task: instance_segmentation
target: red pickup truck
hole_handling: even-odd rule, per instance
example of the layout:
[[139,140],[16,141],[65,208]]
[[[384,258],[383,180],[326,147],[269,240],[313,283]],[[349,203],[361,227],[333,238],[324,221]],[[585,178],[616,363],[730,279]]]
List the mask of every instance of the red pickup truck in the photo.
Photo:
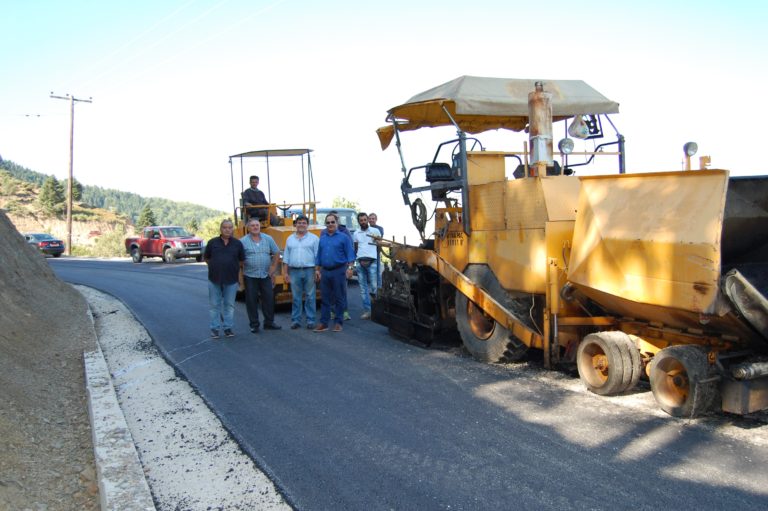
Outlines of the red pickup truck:
[[203,261],[203,240],[187,232],[184,228],[176,226],[150,226],[143,229],[141,237],[128,237],[125,241],[126,250],[131,256],[134,263],[140,263],[144,257],[160,257],[167,263],[171,263],[179,258],[195,258],[197,262]]

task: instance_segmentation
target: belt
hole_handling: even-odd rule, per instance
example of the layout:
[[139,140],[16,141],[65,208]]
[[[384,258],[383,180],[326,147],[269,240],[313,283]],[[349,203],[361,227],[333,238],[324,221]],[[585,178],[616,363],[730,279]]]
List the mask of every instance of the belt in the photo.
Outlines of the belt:
[[342,263],[337,265],[329,267],[323,267],[324,270],[329,271],[330,271],[346,266],[347,263]]
[[297,270],[306,269],[311,269],[315,267],[313,266],[299,267],[289,266],[289,269]]

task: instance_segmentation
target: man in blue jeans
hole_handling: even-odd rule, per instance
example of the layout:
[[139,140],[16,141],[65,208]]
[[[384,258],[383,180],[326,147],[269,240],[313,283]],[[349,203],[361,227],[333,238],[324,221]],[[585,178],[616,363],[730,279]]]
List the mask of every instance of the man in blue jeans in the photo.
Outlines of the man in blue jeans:
[[208,267],[208,280],[210,327],[211,337],[218,340],[220,334],[220,328],[224,328],[224,336],[229,337],[235,336],[232,330],[233,324],[235,299],[238,288],[238,278],[245,256],[243,246],[240,241],[233,237],[234,226],[230,220],[223,220],[220,225],[220,236],[212,239],[207,242],[204,255],[204,259]]
[[[377,223],[378,218],[376,213],[372,212],[368,214],[369,225],[379,230],[382,238],[384,234],[384,228]],[[382,273],[383,269],[381,261],[381,252],[380,248],[377,248],[377,259],[376,263],[378,275],[377,280],[378,287],[381,287],[382,281],[381,283]]]
[[284,281],[290,284],[292,295],[291,329],[296,329],[301,326],[302,310],[302,301],[308,329],[315,329],[316,299],[316,287],[315,260],[318,252],[319,240],[318,236],[308,231],[308,217],[301,215],[294,220],[296,231],[287,238],[283,256],[282,270]]
[[356,263],[358,279],[362,301],[363,311],[361,318],[365,320],[371,318],[371,306],[377,292],[378,282],[377,247],[372,239],[381,237],[380,231],[374,227],[369,225],[368,217],[366,213],[360,212],[357,217],[360,228],[353,233],[354,248],[356,255]]
[[321,321],[314,330],[314,332],[323,332],[329,329],[331,307],[333,304],[336,324],[333,328],[334,333],[342,331],[342,327],[346,288],[346,279],[352,276],[353,265],[355,258],[351,237],[338,230],[338,216],[329,212],[325,220],[326,230],[321,233],[315,265],[316,269],[316,276],[320,278],[322,304],[321,309]]

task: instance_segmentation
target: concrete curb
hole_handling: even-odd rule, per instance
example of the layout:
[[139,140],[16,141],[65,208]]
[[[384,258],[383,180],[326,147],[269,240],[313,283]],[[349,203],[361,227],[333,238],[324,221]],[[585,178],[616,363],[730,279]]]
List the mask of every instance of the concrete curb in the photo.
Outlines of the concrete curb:
[[[154,502],[129,430],[117,399],[107,364],[96,337],[97,343],[96,351],[84,352],[84,360],[89,412],[97,471],[101,506],[102,510],[132,510],[140,511],[155,510]],[[89,309],[89,317],[93,320]]]

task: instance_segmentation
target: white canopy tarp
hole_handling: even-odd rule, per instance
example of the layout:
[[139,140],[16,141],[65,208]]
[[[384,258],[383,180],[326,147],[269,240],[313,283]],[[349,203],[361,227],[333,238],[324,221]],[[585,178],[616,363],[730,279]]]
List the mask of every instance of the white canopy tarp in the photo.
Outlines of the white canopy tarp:
[[[528,122],[528,94],[534,91],[536,82],[543,82],[544,91],[552,94],[553,120],[557,121],[581,114],[598,114],[619,113],[619,104],[610,100],[581,80],[548,80],[516,79],[463,76],[414,96],[405,103],[388,110],[388,120],[394,119],[398,120],[398,130],[405,131],[429,127],[450,125],[451,121],[442,108],[445,107],[464,132],[473,133],[502,128],[518,131],[523,130]],[[394,135],[394,128],[390,125],[377,130],[383,150],[389,145]]]

